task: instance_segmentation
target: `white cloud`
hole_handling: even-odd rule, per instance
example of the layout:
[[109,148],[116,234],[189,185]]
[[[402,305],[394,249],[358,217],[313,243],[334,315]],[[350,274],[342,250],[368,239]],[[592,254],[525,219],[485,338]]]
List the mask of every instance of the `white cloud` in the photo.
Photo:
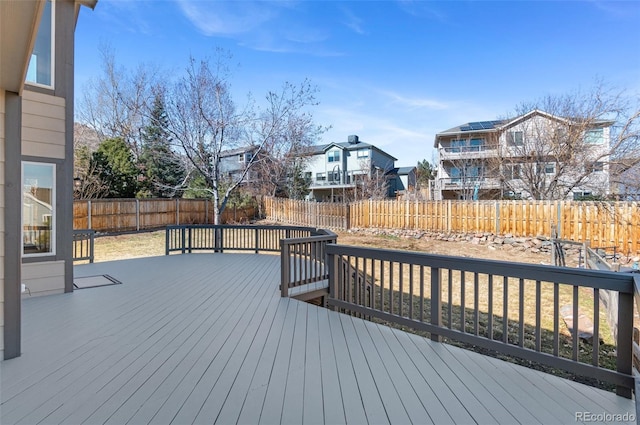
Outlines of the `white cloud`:
[[350,10],[343,6],[342,11],[345,16],[344,25],[346,26],[356,33],[361,35],[366,34],[366,32],[363,27],[363,20],[357,16]]
[[412,108],[424,108],[428,109],[437,110],[449,109],[451,105],[445,102],[440,101],[435,99],[425,98],[409,97],[403,96],[394,92],[385,91],[381,91],[381,93],[391,99],[394,103],[398,104]]
[[280,2],[256,1],[222,1],[208,2],[185,0],[178,0],[178,5],[183,13],[199,31],[208,36],[219,35],[231,36],[251,31],[273,19],[277,16],[277,6]]

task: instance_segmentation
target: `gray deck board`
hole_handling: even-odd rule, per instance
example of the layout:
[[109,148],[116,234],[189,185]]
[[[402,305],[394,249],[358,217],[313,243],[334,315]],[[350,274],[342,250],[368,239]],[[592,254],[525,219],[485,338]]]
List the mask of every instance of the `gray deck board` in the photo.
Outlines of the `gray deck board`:
[[192,254],[92,264],[76,268],[76,276],[109,274],[124,284],[88,289],[69,294],[27,299],[23,303],[23,357],[0,362],[0,423],[5,424],[62,424],[275,423],[337,424],[386,423],[574,423],[575,411],[634,413],[634,402],[600,390],[461,349],[288,298],[279,298],[279,257],[250,254]]

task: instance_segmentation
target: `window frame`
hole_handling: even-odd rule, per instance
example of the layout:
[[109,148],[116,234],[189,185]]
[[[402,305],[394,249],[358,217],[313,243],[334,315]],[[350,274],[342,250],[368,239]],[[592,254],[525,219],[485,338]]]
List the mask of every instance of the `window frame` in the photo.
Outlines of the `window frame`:
[[[546,162],[548,163],[544,163],[543,168],[544,174],[549,175],[555,175],[556,173],[556,163],[554,162]],[[553,170],[549,171],[551,168],[549,167],[552,167],[552,169]]]
[[[34,161],[21,161],[21,207],[20,211],[21,221],[21,258],[27,258],[48,257],[55,256],[57,251],[56,241],[57,237],[57,222],[56,199],[57,193],[56,181],[57,163]],[[25,170],[25,165],[45,166],[51,169],[51,210],[49,214],[43,214],[42,216],[49,216],[50,220],[49,225],[50,229],[49,240],[49,251],[45,252],[25,253],[25,247],[24,243],[25,239],[25,218],[24,214],[25,210],[25,206],[24,190],[26,185]]]
[[327,153],[327,159],[329,163],[341,162],[340,161],[341,159],[340,154],[340,150],[334,150]]
[[369,149],[358,149],[357,152],[357,158],[368,158],[369,156]]
[[[507,134],[507,145],[511,147],[520,147],[524,146],[524,131],[518,130],[516,131],[508,131]],[[517,137],[515,136],[520,135],[520,140],[518,143]]]
[[[27,71],[25,75],[25,84],[31,85],[31,86],[43,88],[51,90],[55,89],[55,69],[56,57],[55,40],[56,28],[55,24],[56,8],[56,0],[47,0],[45,3],[45,8],[47,3],[51,5],[51,21],[50,25],[51,29],[50,34],[50,62],[49,66],[50,70],[50,84],[46,84],[36,81],[31,81],[28,77],[34,55],[32,50],[27,67]],[[41,18],[36,35],[36,43],[39,36],[42,25],[42,20]],[[37,68],[36,70],[36,80],[37,80]],[[34,48],[35,50],[35,43]]]

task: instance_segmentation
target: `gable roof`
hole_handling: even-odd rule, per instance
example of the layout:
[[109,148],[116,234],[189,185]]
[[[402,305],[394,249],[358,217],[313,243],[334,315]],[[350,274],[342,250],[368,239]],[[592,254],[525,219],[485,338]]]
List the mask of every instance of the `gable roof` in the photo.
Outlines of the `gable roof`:
[[328,150],[333,147],[337,147],[342,150],[349,151],[353,151],[363,149],[370,149],[375,150],[388,157],[396,161],[397,159],[388,153],[377,147],[373,145],[363,142],[358,141],[357,143],[343,142],[334,142],[327,144],[315,145],[308,147],[307,153],[310,155],[319,155],[323,154]]

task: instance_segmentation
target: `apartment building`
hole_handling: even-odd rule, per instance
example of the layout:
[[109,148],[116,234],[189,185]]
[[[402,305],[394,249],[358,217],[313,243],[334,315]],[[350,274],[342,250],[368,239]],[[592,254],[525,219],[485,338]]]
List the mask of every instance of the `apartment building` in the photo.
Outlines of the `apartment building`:
[[73,179],[74,30],[80,6],[95,7],[98,0],[23,0],[19,1],[0,1],[0,287],[2,298],[0,304],[0,348],[3,360],[21,355],[21,300],[23,288],[28,287],[32,296],[73,291],[72,245],[73,229],[72,211]]
[[439,156],[435,195],[436,199],[569,199],[580,199],[593,196],[606,196],[609,191],[609,170],[608,159],[611,121],[601,120],[586,120],[558,117],[537,109],[511,119],[471,122],[457,126],[437,134],[434,144]]

